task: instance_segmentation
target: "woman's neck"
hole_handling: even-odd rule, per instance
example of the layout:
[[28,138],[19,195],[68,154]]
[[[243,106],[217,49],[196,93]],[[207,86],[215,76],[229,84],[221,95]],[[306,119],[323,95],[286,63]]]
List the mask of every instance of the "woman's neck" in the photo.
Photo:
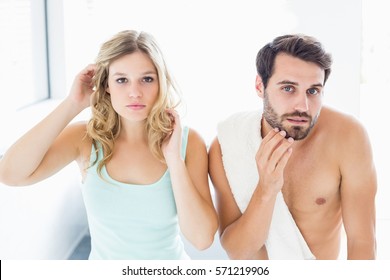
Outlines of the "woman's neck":
[[134,142],[143,142],[147,143],[148,142],[148,138],[146,128],[146,122],[136,122],[122,121],[121,126],[121,131],[119,136],[122,140]]

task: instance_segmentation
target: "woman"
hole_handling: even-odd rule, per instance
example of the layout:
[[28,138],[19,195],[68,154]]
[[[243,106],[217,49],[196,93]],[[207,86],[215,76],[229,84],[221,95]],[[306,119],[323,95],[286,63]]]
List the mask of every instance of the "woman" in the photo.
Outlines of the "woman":
[[[102,45],[95,64],[87,66],[76,76],[69,95],[53,112],[11,146],[0,162],[0,181],[8,185],[29,185],[49,177],[74,160],[78,162],[83,180],[82,191],[87,213],[91,236],[91,249],[90,259],[187,259],[180,236],[179,231],[198,249],[204,249],[210,246],[218,226],[217,218],[210,195],[207,173],[207,153],[205,143],[195,131],[186,127],[182,129],[179,116],[174,109],[176,105],[174,95],[176,89],[164,61],[161,51],[153,38],[148,33],[124,30]],[[92,116],[88,123],[69,124],[73,118],[91,104]]]

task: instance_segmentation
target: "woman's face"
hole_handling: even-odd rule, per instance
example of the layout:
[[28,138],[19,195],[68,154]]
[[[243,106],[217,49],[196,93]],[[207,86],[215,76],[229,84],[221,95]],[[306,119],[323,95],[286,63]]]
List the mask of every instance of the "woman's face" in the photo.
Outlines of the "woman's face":
[[123,120],[127,120],[133,122],[137,122],[144,121],[148,116],[158,97],[159,91],[159,84],[157,71],[151,59],[145,54],[139,51],[138,51],[131,54],[125,55],[112,62],[109,68],[108,87],[106,90],[111,96],[112,105],[115,111],[120,115]]

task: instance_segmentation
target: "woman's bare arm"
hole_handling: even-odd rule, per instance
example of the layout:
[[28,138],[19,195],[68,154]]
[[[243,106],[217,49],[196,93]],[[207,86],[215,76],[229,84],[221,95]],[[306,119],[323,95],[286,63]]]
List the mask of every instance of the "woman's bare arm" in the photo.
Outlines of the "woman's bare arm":
[[92,94],[91,81],[94,71],[94,65],[89,65],[79,73],[76,77],[69,95],[55,110],[13,144],[4,155],[0,162],[0,181],[8,185],[12,185],[16,186],[33,184],[46,178],[58,171],[77,157],[79,153],[78,146],[82,138],[83,129],[79,127],[73,126],[67,127],[71,120],[76,116],[84,109],[89,106],[90,95]]

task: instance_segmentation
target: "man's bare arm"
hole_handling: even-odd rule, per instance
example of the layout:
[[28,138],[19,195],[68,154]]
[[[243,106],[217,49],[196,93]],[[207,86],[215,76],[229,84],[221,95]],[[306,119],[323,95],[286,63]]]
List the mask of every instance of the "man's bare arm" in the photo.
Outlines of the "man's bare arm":
[[248,205],[244,213],[241,213],[232,195],[222,162],[222,152],[217,138],[211,145],[209,155],[209,168],[210,176],[214,186],[217,200],[217,210],[219,217],[221,244],[231,259],[258,259],[267,257],[265,251],[260,251],[263,247],[267,237],[277,193],[279,192],[283,185],[283,171],[291,153],[290,147],[293,142],[285,140],[283,134],[280,134],[276,131],[271,131],[263,141],[256,156],[259,172],[263,173]]
[[345,129],[346,133],[343,137],[346,141],[342,152],[340,151],[342,156],[340,165],[341,177],[341,197],[343,221],[347,237],[348,259],[375,259],[376,255],[375,223],[376,219],[375,214],[375,198],[377,186],[376,173],[370,144],[368,136],[362,126],[355,121],[352,121],[349,128]]

